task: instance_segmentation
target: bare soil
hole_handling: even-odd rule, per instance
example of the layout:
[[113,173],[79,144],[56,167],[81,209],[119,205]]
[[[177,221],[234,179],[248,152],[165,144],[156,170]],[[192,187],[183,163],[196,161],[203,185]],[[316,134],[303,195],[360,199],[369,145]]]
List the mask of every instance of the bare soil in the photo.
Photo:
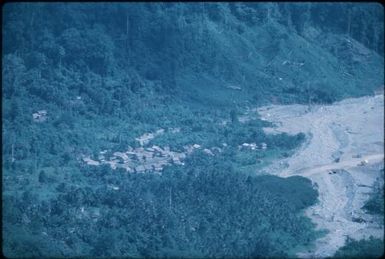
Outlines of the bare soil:
[[[374,216],[367,214],[361,209],[369,197],[376,179],[380,178],[384,162],[384,99],[382,95],[367,97],[346,99],[340,102],[329,105],[317,105],[313,106],[301,105],[275,105],[259,108],[257,111],[263,119],[272,122],[275,126],[271,128],[264,128],[265,132],[273,134],[283,133],[294,134],[302,132],[307,135],[307,141],[297,151],[293,156],[277,161],[267,168],[266,172],[283,177],[288,177],[297,175],[309,178],[319,191],[319,202],[305,211],[319,229],[327,230],[328,232],[325,236],[317,240],[313,250],[296,254],[300,257],[325,257],[332,256],[341,247],[345,244],[347,235],[354,239],[362,239],[371,236],[384,239],[384,224]],[[365,160],[369,162],[365,165],[358,165]]]

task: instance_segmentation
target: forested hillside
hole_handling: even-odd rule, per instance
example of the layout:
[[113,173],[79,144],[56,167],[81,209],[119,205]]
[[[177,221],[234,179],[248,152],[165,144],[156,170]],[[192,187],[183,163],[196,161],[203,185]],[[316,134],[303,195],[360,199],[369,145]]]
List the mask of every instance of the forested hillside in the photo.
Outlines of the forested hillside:
[[[383,8],[380,4],[206,3],[9,3],[3,6],[2,98],[3,240],[3,251],[8,257],[41,256],[126,256],[141,257],[168,256],[189,257],[248,256],[292,256],[296,251],[309,247],[318,235],[302,210],[317,201],[317,192],[309,180],[299,177],[284,179],[271,176],[261,176],[260,169],[276,158],[289,156],[305,140],[304,135],[265,135],[262,128],[269,124],[257,117],[246,121],[242,116],[254,107],[271,103],[330,103],[343,98],[373,94],[374,90],[383,87],[383,57],[384,53]],[[186,157],[180,164],[168,159],[161,172],[155,173],[155,165],[144,173],[128,172],[116,157],[116,168],[102,160],[118,152],[126,152],[128,148],[133,152],[141,152],[158,149]],[[137,138],[148,132],[161,132],[143,145]],[[135,153],[134,165],[150,160]]]
[[[175,93],[197,101],[209,100],[213,103],[244,100],[269,101],[275,97],[282,102],[308,101],[329,102],[347,96],[367,94],[381,86],[383,72],[379,64],[383,64],[383,7],[376,4],[248,4],[206,3],[178,4],[174,3],[134,4],[49,4],[8,4],[4,9],[4,71],[11,70],[16,74],[6,74],[5,97],[11,96],[15,90],[29,84],[28,93],[63,106],[69,91],[86,94],[99,109],[108,112],[124,108],[127,102],[122,96],[130,96],[126,91],[136,92],[144,87],[148,91],[160,88],[162,92]],[[13,82],[13,77],[23,72],[23,67],[29,75],[20,78],[19,82]],[[95,94],[89,84],[99,84],[103,90]],[[242,89],[239,93],[231,90],[227,86],[236,86]],[[106,106],[99,105],[102,95]],[[54,94],[59,87],[61,94]]]

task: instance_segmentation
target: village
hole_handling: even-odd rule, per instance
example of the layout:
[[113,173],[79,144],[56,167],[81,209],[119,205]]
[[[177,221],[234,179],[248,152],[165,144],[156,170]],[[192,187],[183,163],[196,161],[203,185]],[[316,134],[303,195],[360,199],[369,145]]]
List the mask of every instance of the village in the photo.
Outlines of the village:
[[201,148],[196,144],[195,144],[186,148],[186,152],[181,152],[171,151],[169,146],[162,148],[158,146],[154,145],[150,147],[140,147],[136,148],[128,147],[127,152],[115,152],[108,158],[104,155],[108,152],[105,150],[101,151],[99,155],[98,160],[94,160],[89,157],[83,157],[83,161],[89,165],[100,166],[98,165],[106,164],[110,165],[112,169],[123,168],[128,172],[133,173],[140,173],[151,172],[160,173],[166,165],[174,164],[177,165],[184,165],[183,161],[186,157],[186,154],[191,153],[193,149]]
[[[97,160],[92,159],[88,156],[83,156],[82,160],[88,165],[99,166],[105,164],[110,165],[112,169],[122,168],[131,173],[144,173],[148,172],[161,173],[165,166],[170,165],[184,165],[183,160],[190,154],[196,150],[201,148],[201,146],[197,144],[188,145],[183,147],[184,149],[182,152],[172,151],[169,146],[161,147],[156,145],[148,146],[149,142],[154,138],[165,133],[165,129],[160,129],[152,133],[146,133],[134,139],[139,142],[140,146],[135,148],[129,146],[125,152],[114,152],[111,156],[107,156],[108,151],[106,150],[100,151]],[[203,149],[202,151],[213,156],[215,154],[210,149]],[[176,133],[181,130],[178,128],[168,130],[172,133]],[[218,152],[218,148],[214,150]]]
[[[168,146],[161,147],[156,145],[148,145],[152,139],[163,134],[166,130],[160,129],[152,133],[146,133],[134,139],[139,142],[140,146],[135,148],[129,146],[125,152],[115,152],[108,156],[109,150],[104,150],[99,152],[98,157],[93,159],[89,156],[82,156],[82,161],[89,165],[94,166],[108,165],[113,169],[122,168],[131,173],[146,173],[151,172],[160,174],[166,165],[185,165],[184,161],[187,156],[198,150],[200,150],[208,156],[214,156],[224,151],[222,150],[228,147],[227,143],[222,143],[222,147],[203,148],[200,144],[192,144],[183,146],[183,151],[174,151]],[[255,143],[244,143],[238,146],[238,150],[252,150],[254,151],[258,149],[263,150],[267,149],[267,144],[262,142],[259,146]],[[180,128],[170,129],[170,133],[175,133],[180,132]]]

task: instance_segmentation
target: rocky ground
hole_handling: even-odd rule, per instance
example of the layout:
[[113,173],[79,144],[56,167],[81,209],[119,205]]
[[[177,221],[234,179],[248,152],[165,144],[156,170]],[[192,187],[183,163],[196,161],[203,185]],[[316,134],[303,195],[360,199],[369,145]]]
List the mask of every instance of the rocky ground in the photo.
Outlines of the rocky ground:
[[[378,219],[365,213],[361,208],[369,197],[373,184],[382,176],[380,171],[383,167],[384,159],[384,99],[382,95],[349,99],[330,105],[277,105],[261,107],[258,111],[262,118],[273,123],[276,127],[270,128],[264,128],[266,132],[273,134],[285,132],[289,134],[306,133],[307,141],[293,156],[280,160],[266,168],[266,172],[284,177],[299,175],[311,179],[319,191],[319,201],[316,205],[309,208],[306,213],[320,229],[328,230],[328,234],[316,241],[315,249],[297,254],[301,257],[323,257],[332,256],[345,242],[347,236],[356,239],[366,238],[372,235],[378,238],[383,238],[384,225]],[[366,160],[367,164],[359,165]]]

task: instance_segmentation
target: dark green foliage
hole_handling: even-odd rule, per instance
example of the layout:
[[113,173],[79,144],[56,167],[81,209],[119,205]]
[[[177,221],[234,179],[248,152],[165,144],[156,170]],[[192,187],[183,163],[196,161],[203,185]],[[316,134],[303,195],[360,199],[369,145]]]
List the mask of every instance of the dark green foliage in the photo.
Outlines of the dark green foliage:
[[239,121],[235,110],[231,110],[230,113],[230,118],[232,123],[239,123]]
[[[2,120],[3,126],[3,251],[8,257],[119,256],[144,257],[218,257],[222,256],[279,257],[290,256],[296,246],[311,244],[315,237],[312,224],[302,214],[302,210],[315,203],[317,195],[308,180],[297,177],[285,179],[269,176],[254,177],[258,167],[281,155],[287,156],[304,141],[304,135],[265,135],[262,128],[269,125],[257,118],[241,124],[240,118],[248,108],[273,103],[329,103],[346,97],[370,94],[383,83],[383,11],[375,4],[340,4],[336,8],[328,4],[244,3],[67,3],[9,3],[4,6],[3,13]],[[107,156],[139,145],[134,138],[160,128],[166,129],[166,133],[152,140],[151,145],[170,146],[172,150],[182,150],[185,145],[199,144],[204,148],[221,147],[222,151],[212,157],[201,151],[194,152],[183,167],[175,165],[167,167],[162,176],[150,174],[129,174],[122,169],[112,170],[109,166],[89,167],[81,160],[84,155],[96,158],[101,150],[108,150]],[[237,148],[243,143],[263,143],[267,144],[268,150],[246,151]],[[33,114],[43,110],[47,111],[46,119],[40,121],[33,118]],[[180,133],[169,133],[170,128],[181,128]],[[374,202],[368,209],[378,210],[378,203]],[[349,28],[345,22],[351,16]]]
[[48,182],[48,178],[46,174],[42,169],[39,174],[39,182],[42,183],[46,183]]
[[[27,84],[30,93],[50,102],[66,102],[59,96],[68,90],[85,94],[95,106],[91,109],[110,114],[123,105],[127,109],[128,102],[122,102],[131,92],[138,93],[139,89],[146,88],[146,92],[152,90],[144,80],[156,82],[162,91],[202,104],[220,105],[247,100],[255,102],[254,96],[258,96],[258,104],[275,100],[286,103],[293,102],[307,102],[328,103],[349,96],[368,94],[383,84],[383,61],[377,53],[383,54],[383,10],[375,4],[345,4],[333,5],[244,3],[230,4],[159,4],[74,4],[64,6],[57,4],[10,4],[5,7],[4,73],[6,85],[4,94],[8,97]],[[89,14],[101,15],[104,19],[97,19]],[[241,87],[233,91],[230,86]]]
[[[384,186],[383,181],[381,182],[378,180],[375,185],[373,189],[374,189],[372,194],[368,201],[367,201],[363,207],[363,209],[367,210],[369,213],[383,216],[384,214]],[[382,172],[383,174],[383,170],[382,168]]]
[[358,241],[350,239],[347,240],[347,244],[343,247],[339,249],[336,253],[333,258],[381,258],[384,254],[384,244],[383,240],[371,237],[367,240],[360,240]]
[[383,196],[384,198],[383,191],[381,195],[381,193],[375,193],[373,197],[367,202],[363,208],[370,212],[370,213],[375,214],[384,215],[384,201]]
[[[102,176],[97,173],[93,174],[87,182],[95,187],[81,188],[60,184],[57,189],[62,193],[46,202],[25,194],[27,206],[23,206],[18,199],[6,203],[7,211],[20,211],[20,221],[32,222],[21,228],[20,224],[15,222],[5,245],[8,256],[16,256],[15,251],[24,256],[63,255],[72,256],[84,253],[94,256],[182,256],[185,252],[188,257],[237,256],[288,256],[287,251],[298,245],[306,245],[315,238],[314,233],[309,231],[312,226],[309,220],[300,215],[300,209],[315,203],[317,194],[312,188],[310,181],[298,177],[286,180],[273,176],[252,177],[234,172],[225,161],[211,160],[197,154],[187,161],[187,168],[193,169],[186,171],[180,167],[169,167],[162,176],[135,174],[126,175],[116,172],[108,172]],[[119,185],[120,191],[110,190],[100,177],[104,178],[107,183]],[[10,221],[19,218],[14,214],[4,214],[8,226]],[[56,246],[48,249],[46,245],[60,243],[63,239],[66,246]],[[309,192],[304,196],[295,196],[301,192]],[[21,232],[24,239],[15,239]]]
[[[318,194],[314,189],[310,188],[309,189],[303,188],[296,188],[301,185],[307,186],[311,186],[311,182],[309,179],[297,176],[290,177],[285,181],[281,180],[283,179],[267,176],[265,176],[260,178],[261,183],[265,184],[268,189],[277,191],[277,195],[282,195],[281,199],[289,199],[291,206],[298,210],[306,208],[312,205],[316,199]],[[282,193],[278,194],[278,190],[282,190]]]

